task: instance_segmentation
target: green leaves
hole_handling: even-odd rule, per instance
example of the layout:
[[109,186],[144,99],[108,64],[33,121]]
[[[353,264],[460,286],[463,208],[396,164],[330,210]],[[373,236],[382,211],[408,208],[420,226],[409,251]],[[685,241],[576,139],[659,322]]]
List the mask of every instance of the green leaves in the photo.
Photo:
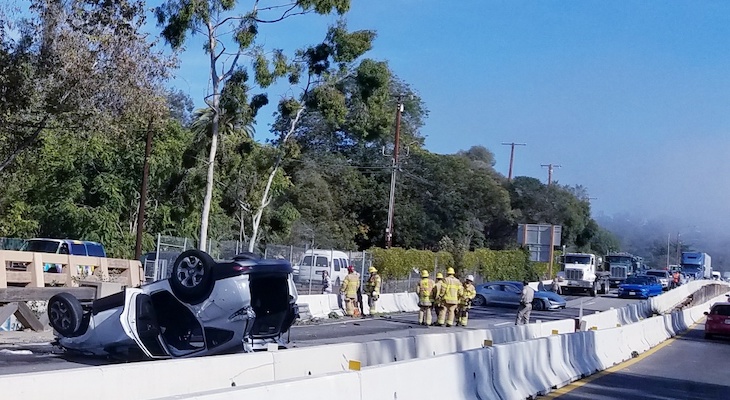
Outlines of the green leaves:
[[297,0],[297,4],[304,10],[312,10],[319,14],[328,14],[334,12],[341,15],[349,11],[350,5],[350,0]]
[[330,43],[333,51],[333,61],[340,63],[351,63],[363,55],[372,48],[372,43],[376,36],[375,31],[363,30],[352,32],[348,32],[344,21],[339,21],[336,25],[330,28],[327,37],[327,42]]

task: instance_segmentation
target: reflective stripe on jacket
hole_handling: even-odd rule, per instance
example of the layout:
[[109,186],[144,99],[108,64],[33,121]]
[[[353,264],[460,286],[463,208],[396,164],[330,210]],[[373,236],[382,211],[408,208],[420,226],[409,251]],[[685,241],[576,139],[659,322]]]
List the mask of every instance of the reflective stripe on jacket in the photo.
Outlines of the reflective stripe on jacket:
[[460,295],[460,300],[459,304],[465,306],[470,304],[471,300],[473,300],[476,295],[476,290],[473,284],[469,283],[465,283],[463,286],[463,292],[461,296]]
[[459,303],[459,298],[463,292],[463,288],[461,282],[456,278],[452,276],[449,276],[444,279],[444,284],[442,288],[443,296],[443,300],[445,304],[455,305]]
[[417,292],[419,296],[419,305],[424,306],[431,306],[433,299],[435,283],[432,279],[428,278],[422,278],[418,285]]
[[370,295],[374,295],[379,296],[381,290],[381,286],[382,282],[381,277],[377,274],[371,274],[366,284],[366,293]]
[[354,272],[348,274],[343,281],[341,287],[340,292],[344,294],[348,298],[352,299],[357,298],[357,294],[360,284],[360,278],[358,273]]

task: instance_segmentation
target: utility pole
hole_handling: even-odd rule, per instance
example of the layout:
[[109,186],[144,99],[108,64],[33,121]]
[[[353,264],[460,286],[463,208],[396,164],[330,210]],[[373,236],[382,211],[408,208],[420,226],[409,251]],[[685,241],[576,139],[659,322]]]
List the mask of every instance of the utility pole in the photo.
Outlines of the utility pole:
[[511,146],[510,161],[509,166],[508,177],[508,181],[512,181],[513,164],[514,158],[515,146],[526,146],[526,143],[517,143],[513,142],[507,143],[509,142],[503,142],[502,145],[507,145]]
[[554,164],[550,163],[552,164],[544,164],[540,165],[543,167],[547,167],[548,169],[548,185],[551,185],[552,183],[552,177],[554,168],[561,168],[561,165]]
[[149,160],[151,153],[153,133],[153,118],[150,118],[148,125],[143,170],[142,180],[140,194],[140,202],[138,210],[137,226],[135,252],[135,259],[140,259],[141,255],[142,247],[143,227],[145,219],[145,212],[147,196],[147,191],[149,171]]
[[387,225],[385,233],[385,248],[390,248],[392,243],[393,230],[395,197],[396,179],[397,171],[399,166],[398,162],[399,150],[401,115],[403,111],[403,104],[400,96],[399,95],[397,104],[394,149],[392,160],[392,167],[391,182],[389,202],[388,217]]

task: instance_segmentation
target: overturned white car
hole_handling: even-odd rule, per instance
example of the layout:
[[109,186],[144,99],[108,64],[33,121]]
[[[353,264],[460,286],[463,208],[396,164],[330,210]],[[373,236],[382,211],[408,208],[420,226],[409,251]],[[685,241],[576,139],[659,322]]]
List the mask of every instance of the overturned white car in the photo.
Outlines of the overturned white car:
[[135,358],[158,358],[189,357],[240,351],[250,351],[267,342],[285,344],[284,336],[298,316],[297,293],[292,278],[292,266],[285,260],[261,259],[252,254],[237,255],[232,261],[215,262],[207,253],[197,250],[187,250],[175,260],[170,278],[95,300],[89,305],[84,305],[70,293],[59,293],[50,299],[48,305],[49,320],[57,336],[56,344],[69,352],[126,359]]

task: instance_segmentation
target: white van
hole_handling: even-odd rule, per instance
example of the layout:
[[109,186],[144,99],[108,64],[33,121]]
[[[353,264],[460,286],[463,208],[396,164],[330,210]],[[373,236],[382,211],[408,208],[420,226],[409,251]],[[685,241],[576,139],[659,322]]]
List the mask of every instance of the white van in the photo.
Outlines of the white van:
[[346,252],[331,250],[322,250],[316,249],[305,252],[298,265],[299,274],[294,278],[299,282],[309,283],[311,278],[311,282],[321,282],[323,271],[328,270],[331,281],[335,286],[339,286],[348,273],[347,268],[350,264],[349,257]]

